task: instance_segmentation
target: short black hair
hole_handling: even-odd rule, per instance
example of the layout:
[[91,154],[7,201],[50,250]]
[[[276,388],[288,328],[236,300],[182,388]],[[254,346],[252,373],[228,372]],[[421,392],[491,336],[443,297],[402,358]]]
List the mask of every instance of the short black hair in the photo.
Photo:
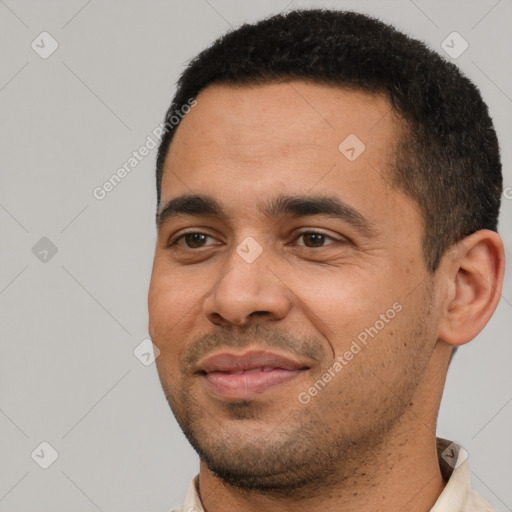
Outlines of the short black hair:
[[175,113],[211,84],[246,86],[296,80],[385,94],[401,120],[402,129],[390,175],[391,182],[415,200],[421,208],[424,225],[423,249],[426,267],[434,273],[445,250],[466,236],[481,229],[497,230],[502,188],[502,177],[499,144],[488,109],[475,85],[452,64],[425,45],[377,19],[355,12],[313,9],[293,11],[273,16],[253,24],[245,24],[221,37],[191,61],[179,79],[176,94],[166,115],[166,121],[172,128],[165,132],[158,150],[156,174],[158,208],[160,203],[162,178],[166,156],[178,124]]

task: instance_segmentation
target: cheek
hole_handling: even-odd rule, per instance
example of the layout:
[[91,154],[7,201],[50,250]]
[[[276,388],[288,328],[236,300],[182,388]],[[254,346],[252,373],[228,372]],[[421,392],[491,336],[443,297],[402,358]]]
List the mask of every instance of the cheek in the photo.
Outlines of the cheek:
[[148,294],[149,332],[155,344],[161,349],[166,345],[174,345],[182,336],[199,302],[199,294],[189,292],[194,289],[193,284],[189,283],[185,286],[177,273],[166,269],[161,265],[155,264],[152,276]]
[[[308,272],[301,272],[293,276],[290,272],[287,282],[289,289],[293,291],[306,316],[311,316],[310,320],[327,338],[333,340],[337,339],[344,340],[355,337],[358,333],[374,324],[388,310],[392,308],[398,293],[389,293],[392,287],[383,282],[385,275],[382,271],[379,277],[366,269],[351,267],[344,268],[318,269],[310,268]],[[393,315],[394,311],[389,314]]]
[[206,292],[208,288],[207,276],[204,272],[200,272],[196,269],[191,269],[187,267],[181,267],[169,264],[164,252],[156,255],[151,278],[148,297],[148,304],[150,316],[153,312],[155,320],[159,321],[166,318],[170,319],[181,316],[199,302]]

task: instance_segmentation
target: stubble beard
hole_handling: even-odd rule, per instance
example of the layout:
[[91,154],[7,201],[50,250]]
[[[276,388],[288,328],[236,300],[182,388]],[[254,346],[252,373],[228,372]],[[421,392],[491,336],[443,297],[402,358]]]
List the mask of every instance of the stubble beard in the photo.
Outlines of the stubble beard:
[[[258,430],[253,423],[259,419],[260,408],[253,402],[233,402],[226,405],[229,415],[229,425],[225,427],[201,407],[190,388],[184,386],[179,394],[180,407],[168,396],[168,401],[184,434],[208,469],[227,485],[249,491],[254,491],[277,498],[290,498],[292,490],[294,499],[306,498],[319,490],[337,489],[345,480],[350,480],[362,465],[372,460],[372,452],[385,443],[393,428],[405,412],[410,397],[395,401],[396,407],[387,409],[371,426],[357,430],[353,424],[345,428],[342,418],[332,426],[322,420],[322,407],[314,408],[298,404],[298,408],[280,424],[267,423]],[[246,429],[244,422],[251,425]]]
[[[207,411],[198,398],[192,378],[184,378],[180,384],[165,384],[160,375],[166,398],[184,434],[208,469],[227,485],[283,499],[310,497],[316,491],[334,490],[367,465],[371,469],[378,448],[386,445],[395,427],[407,411],[417,389],[423,379],[430,355],[420,344],[426,337],[432,296],[426,297],[427,309],[413,327],[400,334],[409,339],[416,339],[415,348],[409,350],[407,357],[409,363],[391,389],[383,392],[382,385],[378,378],[368,382],[363,398],[374,410],[360,425],[354,418],[356,414],[362,414],[359,397],[350,399],[349,394],[362,383],[352,380],[339,395],[329,395],[325,389],[307,405],[298,404],[296,389],[289,398],[298,405],[280,422],[272,422],[265,413],[264,405],[253,401],[225,402],[224,423]],[[345,409],[341,406],[335,418],[325,412],[328,408],[344,401],[350,404]]]

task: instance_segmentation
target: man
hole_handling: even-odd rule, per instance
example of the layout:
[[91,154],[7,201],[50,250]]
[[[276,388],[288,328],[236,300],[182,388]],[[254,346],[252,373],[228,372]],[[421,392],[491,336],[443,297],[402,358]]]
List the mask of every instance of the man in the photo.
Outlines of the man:
[[502,182],[499,149],[491,119],[476,87],[455,68],[423,45],[376,20],[353,12],[296,11],[244,26],[218,40],[191,62],[180,79],[178,90],[166,118],[170,128],[161,142],[157,164],[158,236],[149,295],[149,332],[160,353],[156,364],[164,392],[180,426],[200,457],[200,472],[191,485],[182,511],[249,511],[489,511],[492,507],[471,489],[465,451],[456,444],[436,438],[436,419],[452,350],[474,338],[488,322],[499,301],[504,271],[504,250],[497,228]]

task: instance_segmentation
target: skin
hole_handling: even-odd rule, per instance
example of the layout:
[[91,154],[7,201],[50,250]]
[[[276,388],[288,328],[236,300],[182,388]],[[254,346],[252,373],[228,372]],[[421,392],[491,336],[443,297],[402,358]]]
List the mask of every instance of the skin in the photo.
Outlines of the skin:
[[[162,204],[182,194],[204,194],[218,200],[226,215],[181,215],[168,219],[159,226],[149,297],[149,333],[161,352],[156,362],[163,390],[180,426],[201,457],[199,482],[202,503],[206,511],[369,510],[430,510],[445,485],[440,473],[435,444],[436,420],[452,347],[468,342],[484,327],[498,303],[503,277],[503,246],[497,233],[478,231],[447,250],[435,275],[427,272],[421,246],[424,230],[419,206],[386,179],[393,165],[393,149],[399,136],[399,120],[383,96],[297,81],[248,87],[210,86],[197,97],[198,103],[179,125],[167,157],[162,186]],[[262,347],[308,361],[309,370],[257,397],[246,401],[221,399],[210,392],[202,377],[194,372],[200,358],[219,351]],[[261,211],[263,202],[281,195],[334,195],[364,216],[373,229],[368,234],[346,220],[320,215],[273,217]],[[356,337],[398,303],[402,308],[306,405],[298,400],[351,346]],[[337,147],[350,134],[355,134],[367,146],[355,161],[349,161]],[[248,236],[257,241],[263,252],[250,264],[235,251]],[[184,239],[181,235],[196,232],[209,237]],[[303,231],[321,233],[327,237],[304,235]]]

